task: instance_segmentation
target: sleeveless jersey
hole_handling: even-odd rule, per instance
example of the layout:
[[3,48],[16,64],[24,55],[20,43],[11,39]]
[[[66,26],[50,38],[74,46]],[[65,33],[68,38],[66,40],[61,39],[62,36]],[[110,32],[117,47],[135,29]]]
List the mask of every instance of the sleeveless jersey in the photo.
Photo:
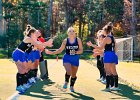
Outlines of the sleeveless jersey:
[[115,51],[115,44],[114,37],[110,35],[111,36],[106,36],[111,38],[111,43],[110,44],[106,44],[105,47],[105,52],[108,51]]
[[[19,49],[25,52],[27,51],[30,52],[32,50],[32,46],[31,43],[26,43],[22,41],[20,45],[18,46],[18,50]],[[28,51],[28,50],[29,50],[30,51]]]
[[70,43],[69,37],[68,39],[67,37],[66,48],[66,54],[71,55],[75,55],[75,52],[78,51],[79,47],[78,43],[78,39],[76,37],[73,43]]

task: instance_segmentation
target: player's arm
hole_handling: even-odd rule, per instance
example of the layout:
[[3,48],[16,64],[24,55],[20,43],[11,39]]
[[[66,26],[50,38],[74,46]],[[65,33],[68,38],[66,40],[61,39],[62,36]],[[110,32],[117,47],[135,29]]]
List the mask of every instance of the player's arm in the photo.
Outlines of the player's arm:
[[45,47],[37,43],[37,41],[34,41],[34,40],[30,38],[26,38],[24,41],[28,43],[30,43],[39,49],[44,49]]
[[54,54],[58,54],[62,52],[65,48],[66,44],[66,39],[64,40],[63,41],[60,48],[57,50],[52,53]]
[[60,48],[58,50],[54,51],[53,52],[46,49],[45,50],[46,54],[58,54],[62,52],[65,48],[66,44],[66,39],[64,40],[63,41]]
[[103,50],[105,46],[107,43],[108,41],[109,43],[110,39],[109,37],[106,37],[103,41],[100,46],[94,45],[92,46],[96,49]]

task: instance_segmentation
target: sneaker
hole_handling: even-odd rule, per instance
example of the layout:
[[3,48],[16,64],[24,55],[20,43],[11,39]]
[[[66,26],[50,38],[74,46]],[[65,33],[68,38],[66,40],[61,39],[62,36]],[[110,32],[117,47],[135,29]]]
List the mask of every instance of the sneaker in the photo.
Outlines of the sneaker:
[[33,77],[29,79],[29,83],[31,84],[36,83],[36,81],[34,77]]
[[26,89],[30,88],[32,86],[28,83],[24,84],[23,83],[23,87]]
[[120,91],[121,89],[117,87],[111,87],[110,90],[113,91]]
[[96,80],[101,82],[103,79],[103,77],[99,78],[101,79],[98,79]]
[[106,79],[105,79],[101,81],[103,84],[106,84]]
[[74,92],[74,89],[72,85],[70,88],[71,93],[72,92]]
[[41,79],[39,77],[35,77],[35,80],[38,81]]
[[68,83],[66,81],[65,84],[63,86],[64,89],[67,89]]
[[106,88],[102,91],[109,92],[111,91],[110,88]]
[[20,92],[20,93],[24,93],[26,89],[24,88],[20,85],[21,86],[16,87],[16,90]]

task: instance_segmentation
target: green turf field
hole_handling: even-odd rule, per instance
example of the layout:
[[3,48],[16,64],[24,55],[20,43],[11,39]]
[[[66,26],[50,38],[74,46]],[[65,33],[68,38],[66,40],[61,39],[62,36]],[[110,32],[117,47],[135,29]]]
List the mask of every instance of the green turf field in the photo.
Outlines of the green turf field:
[[[35,100],[50,99],[63,100],[67,99],[74,100],[72,99],[81,100],[94,100],[92,99],[101,100],[109,100],[113,99],[120,100],[126,99],[124,100],[140,100],[140,91],[137,87],[140,81],[140,64],[138,63],[132,63],[120,62],[117,68],[119,75],[122,79],[126,79],[126,81],[122,80],[119,83],[120,88],[124,91],[110,93],[106,93],[101,90],[105,88],[105,85],[104,85],[97,81],[98,76],[99,78],[99,73],[95,65],[96,60],[92,60],[93,64],[86,60],[82,60],[80,61],[80,65],[78,73],[78,78],[77,82],[75,86],[76,93],[70,93],[69,89],[66,91],[62,89],[62,85],[64,81],[64,73],[65,73],[64,69],[62,65],[62,60],[59,60],[57,63],[56,60],[48,60],[49,75],[50,79],[48,80],[43,81],[39,81],[27,91],[24,95],[20,96],[21,97],[17,100]],[[0,59],[0,68],[1,66],[0,75],[0,100],[5,100],[15,92],[15,88],[16,84],[15,75],[17,71],[15,64],[10,60],[8,59]],[[132,77],[136,77],[137,79],[138,80],[133,80]],[[132,84],[130,83],[133,82]]]

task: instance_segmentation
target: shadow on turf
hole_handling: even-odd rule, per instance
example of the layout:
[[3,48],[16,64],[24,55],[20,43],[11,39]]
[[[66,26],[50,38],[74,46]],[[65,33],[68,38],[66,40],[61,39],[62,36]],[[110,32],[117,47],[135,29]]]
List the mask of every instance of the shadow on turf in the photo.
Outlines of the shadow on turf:
[[39,81],[38,80],[37,84],[34,84],[30,89],[26,91],[27,92],[22,95],[25,95],[37,98],[48,99],[52,99],[57,97],[58,96],[54,95],[51,93],[45,90],[44,89],[45,86],[51,86],[56,83],[52,81],[49,79],[45,79],[47,80]]
[[67,93],[77,100],[80,100],[78,99],[83,100],[95,100],[93,97],[87,96],[83,94],[77,92],[73,92],[71,93]]
[[112,91],[111,93],[113,93],[113,94],[121,96],[120,98],[109,98],[112,99],[117,99],[115,100],[119,99],[123,99],[121,98],[124,97],[127,99],[134,100],[140,100],[140,90],[133,89],[133,88],[125,84],[119,84],[119,89],[120,87],[121,91],[115,92]]
[[[61,97],[61,95],[57,94],[59,95],[54,95],[54,94],[46,90],[43,89],[47,86],[48,86],[48,87],[56,84],[54,83],[56,82],[54,82],[49,79],[42,81],[38,81],[37,84],[35,84],[28,90],[23,94],[21,95],[26,95],[32,97],[46,99],[53,99],[58,98],[56,99],[61,98],[59,99],[63,100],[70,99],[66,97],[67,98],[63,97]],[[64,93],[64,90],[63,93],[67,95],[68,94],[72,96],[72,97],[76,99],[89,100],[94,100],[94,98],[90,97],[80,93],[75,92],[71,93]],[[57,91],[57,88],[56,89]]]

